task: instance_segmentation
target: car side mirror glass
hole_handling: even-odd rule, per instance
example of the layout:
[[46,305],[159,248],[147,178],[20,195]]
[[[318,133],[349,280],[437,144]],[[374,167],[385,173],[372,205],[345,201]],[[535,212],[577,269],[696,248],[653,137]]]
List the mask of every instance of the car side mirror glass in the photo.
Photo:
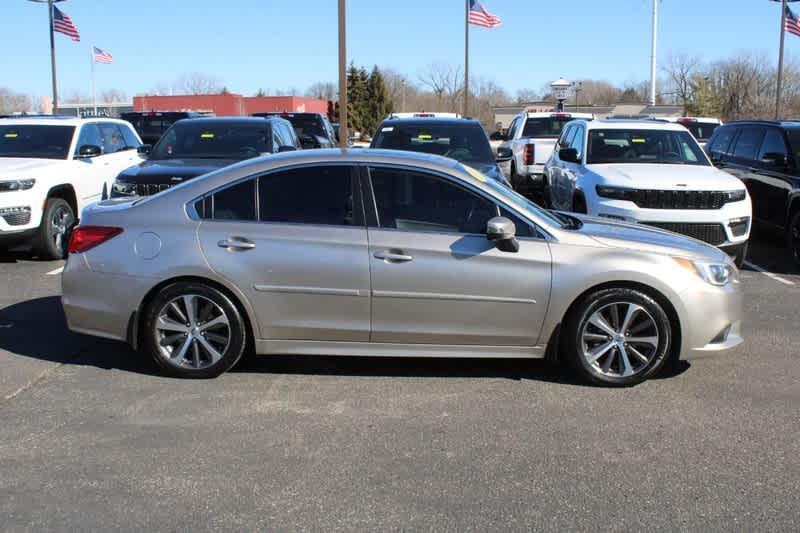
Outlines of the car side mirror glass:
[[558,153],[559,157],[562,161],[574,163],[579,163],[579,156],[578,151],[574,148],[561,148]]
[[148,144],[141,144],[137,149],[137,153],[144,155],[148,155],[150,154],[152,149],[152,145]]
[[279,153],[286,152],[295,151],[298,149],[294,146],[288,145],[282,145],[278,147],[278,151]]
[[487,226],[486,235],[488,240],[495,242],[498,249],[507,252],[518,252],[519,248],[519,244],[515,237],[516,229],[515,225],[509,218],[501,217],[494,217],[487,222]]
[[763,164],[774,167],[782,167],[786,165],[786,158],[785,154],[779,153],[765,153],[761,160]]
[[96,145],[87,144],[80,146],[77,157],[81,159],[86,159],[95,157],[101,155],[102,151],[100,147]]
[[501,147],[497,149],[496,162],[501,163],[507,162],[511,160],[513,156],[511,148],[506,147]]

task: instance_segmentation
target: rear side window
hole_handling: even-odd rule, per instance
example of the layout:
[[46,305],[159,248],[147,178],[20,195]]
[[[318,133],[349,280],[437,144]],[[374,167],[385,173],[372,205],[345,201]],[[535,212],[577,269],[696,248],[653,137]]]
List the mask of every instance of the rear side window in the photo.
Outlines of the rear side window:
[[260,220],[266,222],[314,224],[325,225],[354,225],[354,203],[351,166],[316,166],[298,168],[272,173],[259,178],[259,200]]
[[761,142],[764,132],[763,128],[752,127],[742,128],[741,133],[737,139],[733,153],[734,157],[749,160],[754,160]]
[[212,207],[213,205],[213,220],[219,220],[242,221],[256,221],[255,192],[255,180],[248,180],[216,192],[213,196]]
[[708,148],[709,152],[728,155],[729,153],[729,148],[732,140],[736,132],[736,129],[732,127],[722,127],[718,132],[711,143]]

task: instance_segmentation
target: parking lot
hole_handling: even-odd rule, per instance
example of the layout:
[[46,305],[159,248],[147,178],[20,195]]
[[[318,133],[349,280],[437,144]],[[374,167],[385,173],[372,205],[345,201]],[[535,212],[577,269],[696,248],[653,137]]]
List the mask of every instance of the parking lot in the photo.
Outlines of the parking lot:
[[800,410],[800,353],[798,349],[800,278],[775,237],[757,234],[749,260],[768,273],[749,266],[741,275],[746,298],[745,345],[721,356],[681,364],[670,374],[630,389],[603,389],[580,385],[558,366],[541,361],[262,357],[245,359],[234,371],[210,382],[162,378],[153,364],[138,357],[123,344],[68,333],[60,307],[59,262],[39,262],[13,251],[0,258],[0,472],[0,525],[8,530],[176,529],[389,529],[401,524],[413,529],[459,529],[634,530],[797,530],[800,525]]

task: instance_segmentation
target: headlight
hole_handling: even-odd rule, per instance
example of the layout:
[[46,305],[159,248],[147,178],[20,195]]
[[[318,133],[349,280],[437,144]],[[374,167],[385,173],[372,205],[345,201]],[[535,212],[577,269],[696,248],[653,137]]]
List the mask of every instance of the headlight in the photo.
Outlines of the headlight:
[[636,189],[631,189],[618,187],[604,186],[597,185],[596,188],[597,195],[601,197],[613,199],[634,201],[634,197],[636,193]]
[[35,183],[35,179],[23,179],[19,180],[5,181],[0,181],[0,192],[8,192],[13,191],[28,190],[32,188]]
[[117,181],[115,181],[112,186],[112,191],[119,194],[124,195],[136,195],[136,184]]
[[736,202],[745,200],[746,196],[746,192],[745,188],[740,190],[730,191],[725,191],[725,197],[726,203],[732,202]]
[[710,284],[717,286],[724,286],[731,282],[738,282],[738,272],[735,266],[731,263],[722,263],[699,261],[694,261],[684,258],[678,257],[674,257],[675,262],[687,271],[700,277]]

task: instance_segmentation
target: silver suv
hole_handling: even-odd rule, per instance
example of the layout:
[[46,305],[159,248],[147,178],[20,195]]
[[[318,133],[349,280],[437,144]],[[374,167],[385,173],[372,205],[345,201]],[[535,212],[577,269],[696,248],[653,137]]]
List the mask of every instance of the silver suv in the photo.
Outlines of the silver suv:
[[740,343],[741,297],[736,268],[726,254],[706,244],[657,229],[547,212],[472,168],[438,156],[371,149],[303,151],[250,160],[198,178],[147,198],[110,200],[87,208],[70,242],[70,253],[63,275],[63,304],[70,329],[125,341],[153,357],[169,374],[184,377],[213,377],[234,366],[249,345],[260,354],[540,358],[548,353],[566,359],[581,377],[598,384],[631,385],[656,374],[669,360],[728,349]]

